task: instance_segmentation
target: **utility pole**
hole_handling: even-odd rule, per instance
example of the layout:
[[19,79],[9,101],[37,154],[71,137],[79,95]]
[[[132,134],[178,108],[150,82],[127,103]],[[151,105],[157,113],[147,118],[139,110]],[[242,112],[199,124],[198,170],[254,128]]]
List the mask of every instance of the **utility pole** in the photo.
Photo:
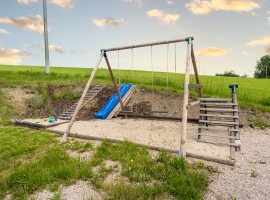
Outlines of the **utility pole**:
[[45,52],[45,59],[46,73],[48,73],[49,75],[50,71],[49,56],[48,34],[47,21],[47,13],[46,0],[43,0],[43,11],[44,27],[44,42],[45,46],[44,44]]

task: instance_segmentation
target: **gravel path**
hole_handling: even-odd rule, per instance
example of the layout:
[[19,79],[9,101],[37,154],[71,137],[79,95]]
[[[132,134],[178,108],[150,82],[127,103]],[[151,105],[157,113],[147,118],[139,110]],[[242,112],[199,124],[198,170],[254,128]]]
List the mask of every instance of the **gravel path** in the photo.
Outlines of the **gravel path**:
[[249,199],[256,200],[270,200],[270,129],[265,130],[253,129],[248,127],[242,129],[240,134],[241,138],[241,151],[236,153],[236,164],[234,167],[208,162],[204,162],[207,164],[218,167],[222,173],[219,174],[215,177],[213,177],[213,181],[210,185],[209,190],[207,195],[207,199],[211,200],[218,199],[230,199],[245,200]]

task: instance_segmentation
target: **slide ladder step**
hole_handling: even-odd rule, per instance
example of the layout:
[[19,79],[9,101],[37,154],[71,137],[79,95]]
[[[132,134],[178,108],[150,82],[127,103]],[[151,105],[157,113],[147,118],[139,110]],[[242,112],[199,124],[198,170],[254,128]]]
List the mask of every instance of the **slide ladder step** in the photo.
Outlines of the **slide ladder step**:
[[240,144],[233,143],[221,142],[216,141],[206,140],[198,139],[197,141],[199,142],[208,143],[220,145],[224,145],[231,146],[240,147]]

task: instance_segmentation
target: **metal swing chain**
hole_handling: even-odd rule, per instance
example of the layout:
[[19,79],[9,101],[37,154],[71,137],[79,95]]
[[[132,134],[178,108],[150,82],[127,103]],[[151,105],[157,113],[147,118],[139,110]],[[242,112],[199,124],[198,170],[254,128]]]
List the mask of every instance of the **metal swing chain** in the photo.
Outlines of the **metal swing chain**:
[[166,106],[166,111],[168,111],[168,66],[169,54],[168,56],[169,52],[169,42],[167,45],[167,95],[166,93],[167,97]]
[[152,109],[152,112],[154,110],[153,107],[154,107],[153,105],[154,101],[153,103],[154,95],[154,90],[153,92],[154,88],[154,76],[153,67],[152,52],[152,45],[151,48],[151,63],[152,77],[152,107],[151,105]]
[[132,59],[132,74],[131,77],[132,75],[131,80],[132,84],[133,82],[133,48],[131,49]]
[[118,51],[118,84],[120,87],[120,74],[119,61],[119,49]]

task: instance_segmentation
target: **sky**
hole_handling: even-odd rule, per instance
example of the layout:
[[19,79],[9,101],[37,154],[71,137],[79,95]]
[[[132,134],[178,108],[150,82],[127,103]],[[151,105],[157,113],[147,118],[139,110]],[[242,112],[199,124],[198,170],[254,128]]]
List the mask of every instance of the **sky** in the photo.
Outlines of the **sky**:
[[[101,49],[156,42],[189,37],[195,37],[193,42],[199,74],[206,75],[213,75],[227,71],[234,70],[236,74],[252,77],[258,60],[263,56],[270,53],[270,0],[264,0],[47,0],[47,12],[50,65],[62,67],[83,67],[92,68],[96,65]],[[0,64],[16,65],[45,66],[43,10],[43,0],[2,0],[0,4]],[[113,69],[168,71],[180,73],[184,73],[186,64],[187,48],[187,42],[173,44],[124,50],[106,53]],[[106,68],[104,60],[100,64],[100,68]]]

